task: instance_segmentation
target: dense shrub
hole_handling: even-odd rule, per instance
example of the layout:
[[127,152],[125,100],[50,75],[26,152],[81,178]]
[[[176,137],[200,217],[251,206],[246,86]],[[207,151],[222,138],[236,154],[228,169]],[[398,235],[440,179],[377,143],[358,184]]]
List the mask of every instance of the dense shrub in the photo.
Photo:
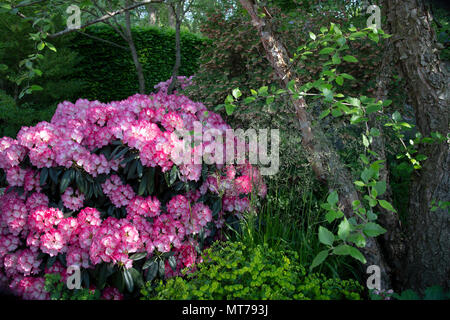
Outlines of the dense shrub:
[[14,137],[22,126],[27,126],[35,124],[39,121],[46,120],[51,118],[50,111],[51,113],[52,108],[46,109],[36,109],[33,105],[25,104],[19,107],[13,98],[2,90],[0,90],[0,136],[5,136]]
[[[33,60],[33,64],[27,63],[25,64],[23,60],[36,53],[36,44],[30,38],[30,33],[35,32],[31,23],[18,16],[0,12],[0,137],[5,136],[15,137],[22,126],[34,125],[40,121],[49,121],[53,114],[58,103],[65,100],[75,101],[82,92],[82,81],[74,78],[74,74],[79,72],[80,61],[75,51],[66,48],[73,38],[73,34],[64,38],[55,38],[50,42],[58,48],[56,52],[49,50],[40,51],[40,59]],[[33,85],[41,87],[42,91],[37,89],[28,94],[24,94]]]
[[[267,60],[264,49],[260,41],[256,30],[247,16],[242,14],[228,15],[222,12],[208,13],[206,22],[201,26],[202,34],[211,40],[210,45],[201,51],[199,69],[194,80],[194,85],[188,88],[187,92],[188,96],[195,100],[202,101],[209,107],[214,107],[223,103],[228,94],[238,86],[245,94],[250,95],[250,89],[257,89],[266,85],[278,85],[278,79]],[[296,56],[297,49],[307,42],[309,32],[319,33],[319,27],[333,23],[343,27],[352,25],[364,27],[367,18],[355,17],[350,20],[339,13],[340,7],[333,8],[336,4],[331,3],[324,6],[320,6],[315,9],[310,8],[306,18],[305,8],[303,4],[288,12],[275,6],[268,8],[272,15],[271,24],[277,35],[287,48],[290,54],[295,60],[290,67],[298,73],[300,83],[305,83],[320,77],[324,57],[319,54],[319,50],[312,50],[307,61]],[[358,40],[348,44],[351,48],[348,52],[358,58],[359,64],[345,62],[339,65],[339,72],[344,72],[364,81],[356,83],[344,82],[344,93],[359,91],[366,94],[374,91],[374,81],[378,64],[380,60],[380,50],[375,45],[364,40]],[[269,110],[260,108],[265,104],[255,104],[253,108],[244,107],[235,111],[237,118],[244,117],[251,119],[267,120],[267,113],[274,114],[288,111],[283,100],[275,101]]]
[[159,286],[154,287],[149,283],[142,289],[143,299],[248,299],[252,300],[267,299],[297,299],[301,300],[318,299],[360,299],[361,286],[352,280],[328,279],[319,274],[307,274],[298,257],[297,253],[292,251],[276,251],[266,246],[248,247],[238,242],[224,244],[217,242],[205,252],[202,263],[198,265],[198,270],[190,274],[184,279],[180,277],[171,278],[164,285],[161,281]]
[[[201,29],[203,34],[211,40],[211,44],[201,52],[199,69],[193,80],[194,84],[186,89],[184,94],[197,101],[202,101],[207,106],[216,109],[233,127],[256,128],[280,128],[280,174],[269,177],[270,184],[294,187],[298,193],[309,192],[312,188],[320,196],[318,185],[313,183],[313,175],[305,155],[301,147],[301,139],[294,109],[284,94],[274,94],[279,88],[279,81],[268,62],[257,32],[247,15],[238,12],[232,16],[219,11],[214,13],[208,13],[207,19]],[[297,49],[309,40],[309,32],[318,33],[321,26],[328,25],[332,22],[341,27],[352,23],[356,26],[365,25],[367,17],[349,19],[338,12],[340,6],[336,3],[320,4],[320,8],[314,8],[312,1],[309,6],[303,2],[301,6],[290,1],[270,1],[269,11],[272,15],[271,22],[277,35],[287,47],[291,57],[295,58],[291,69],[297,71],[301,84],[321,78],[320,73],[325,57],[319,54],[320,48],[312,49],[307,61],[295,56]],[[344,72],[364,81],[345,81],[343,85],[343,93],[351,92],[356,95],[369,94],[373,91],[380,50],[366,40],[356,40],[349,43],[350,49],[348,54],[354,55],[361,62],[357,64],[345,62],[339,65],[339,72]],[[353,132],[343,124],[342,117],[319,124],[324,126],[325,131],[345,160],[358,153],[358,148],[363,148],[355,144],[361,132]],[[231,116],[225,114],[224,101],[237,86],[242,92],[242,97],[238,106]],[[252,96],[251,89],[257,90],[266,86],[267,96],[262,98],[258,97],[255,101],[244,103],[246,97]],[[313,113],[319,115],[325,106],[315,101],[307,101]]]
[[[121,100],[139,91],[135,68],[129,50],[116,47],[85,36],[80,34],[72,42],[71,47],[80,57],[80,72],[72,76],[83,81],[83,98],[104,101],[112,101]],[[133,37],[144,73],[148,93],[152,90],[155,85],[170,78],[175,60],[175,33],[173,29],[165,29],[154,27],[141,28],[133,27]],[[198,68],[198,58],[205,39],[187,32],[181,32],[181,65],[179,75],[189,76],[194,74]],[[102,39],[110,41],[128,48],[126,43],[112,28],[104,26],[94,26],[86,29],[86,33]]]
[[[73,35],[68,39],[62,39],[55,45],[59,48],[56,52],[48,51],[44,53],[44,58],[37,63],[37,68],[42,71],[42,75],[36,79],[36,83],[40,85],[43,89],[39,91],[35,91],[30,95],[26,95],[22,100],[27,103],[37,106],[41,109],[44,108],[53,107],[52,116],[57,104],[64,100],[71,101],[75,101],[79,96],[83,94],[86,84],[83,79],[78,79],[75,75],[80,73],[83,70],[82,59],[77,53],[78,52],[66,47],[70,45]],[[39,119],[42,121],[48,119]]]
[[[193,130],[195,121],[201,122],[203,132],[213,128],[220,132],[230,128],[219,115],[207,111],[203,104],[193,102],[184,96],[166,94],[167,81],[157,94],[132,96],[125,100],[106,104],[80,99],[75,104],[65,101],[59,105],[50,123],[42,121],[33,127],[22,127],[15,140],[7,137],[0,139],[0,170],[5,170],[8,187],[0,202],[0,282],[25,299],[40,299],[49,297],[44,291],[44,274],[60,273],[64,282],[67,278],[66,267],[76,265],[80,267],[83,287],[101,290],[111,287],[134,294],[143,281],[159,277],[179,275],[181,269],[192,266],[198,261],[200,251],[213,240],[219,238],[224,224],[238,220],[250,206],[249,193],[265,196],[265,186],[258,171],[249,164],[235,165],[212,165],[178,162],[177,148],[195,152],[201,157],[211,156],[213,142],[201,141],[197,145],[187,144],[174,133],[177,129]],[[218,142],[220,147],[226,147],[222,142]]]

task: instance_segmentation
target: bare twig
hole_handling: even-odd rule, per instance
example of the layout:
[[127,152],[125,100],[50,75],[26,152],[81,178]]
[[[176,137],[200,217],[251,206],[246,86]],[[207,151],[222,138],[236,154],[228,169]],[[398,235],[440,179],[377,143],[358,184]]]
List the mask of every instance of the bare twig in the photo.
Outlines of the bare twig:
[[77,31],[78,33],[93,39],[106,43],[111,45],[125,50],[129,50],[129,48],[124,46],[122,46],[113,42],[103,39],[99,37],[94,36],[83,32],[81,31]]
[[148,1],[143,1],[132,5],[125,8],[123,8],[113,12],[109,12],[103,16],[96,19],[92,21],[90,21],[83,25],[78,28],[66,29],[56,33],[47,35],[49,38],[53,38],[58,37],[71,32],[81,29],[83,29],[89,26],[100,22],[104,22],[109,19],[113,18],[115,16],[123,13],[127,11],[132,10],[141,6],[143,6],[150,3],[161,3],[165,0],[146,0]]
[[38,1],[34,1],[29,3],[24,3],[20,4],[20,3],[12,7],[12,9],[20,8],[30,6],[41,3],[47,1],[45,0],[36,0]]

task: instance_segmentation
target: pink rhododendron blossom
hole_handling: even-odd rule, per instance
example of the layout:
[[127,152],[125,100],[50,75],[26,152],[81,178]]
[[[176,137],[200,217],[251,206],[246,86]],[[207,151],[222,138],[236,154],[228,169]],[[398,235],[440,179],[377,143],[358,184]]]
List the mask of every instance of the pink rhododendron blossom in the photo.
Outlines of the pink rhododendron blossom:
[[30,192],[34,190],[38,192],[42,191],[41,190],[40,181],[40,172],[32,170],[26,170],[24,177],[24,190]]
[[48,207],[49,201],[48,197],[44,194],[37,192],[36,192],[27,197],[26,204],[26,205],[28,213],[31,213],[39,209],[46,208]]
[[89,260],[89,251],[87,250],[82,249],[78,246],[77,245],[73,245],[69,247],[66,254],[66,257],[67,265],[72,266],[77,266],[81,268],[88,268],[91,266]]
[[20,243],[20,239],[16,236],[10,234],[8,235],[0,235],[0,261],[1,263],[3,257],[9,252],[12,252],[18,248]]
[[38,233],[32,233],[30,232],[27,237],[26,239],[26,243],[28,247],[29,248],[33,251],[36,252],[39,250],[40,246],[40,234]]
[[136,196],[131,186],[123,184],[118,176],[114,175],[109,178],[102,186],[104,194],[108,196],[111,201],[116,207],[120,207],[127,206],[130,200]]
[[45,279],[42,277],[37,278],[33,277],[26,277],[17,282],[16,286],[10,287],[13,289],[25,300],[49,300],[50,296],[44,289]]
[[127,208],[128,217],[131,219],[138,216],[147,217],[157,217],[160,213],[160,201],[155,197],[149,197],[145,199],[143,197],[137,196],[130,201]]
[[70,187],[66,189],[66,191],[61,196],[61,198],[65,207],[74,211],[79,209],[83,207],[83,203],[85,198],[83,194],[78,190],[75,191]]
[[72,243],[76,243],[72,240],[74,240],[75,236],[77,236],[80,229],[79,226],[80,225],[77,219],[73,217],[69,217],[62,219],[57,228],[66,241],[71,241]]
[[18,199],[14,197],[4,197],[4,199],[2,202],[2,213],[1,220],[8,226],[9,232],[15,235],[19,235],[23,231],[25,231],[28,216],[28,212],[27,207],[25,203],[22,199]]
[[6,177],[7,181],[10,186],[16,186],[20,187],[24,185],[26,170],[19,168],[21,167],[15,166],[17,167],[12,167],[6,170]]
[[[199,234],[218,237],[228,217],[232,215],[239,218],[250,209],[249,193],[265,196],[267,189],[260,172],[248,163],[236,165],[195,161],[214,158],[220,150],[225,154],[228,147],[215,138],[188,144],[178,134],[183,130],[195,132],[200,122],[202,135],[210,129],[221,135],[231,128],[219,114],[208,111],[202,103],[192,101],[186,96],[174,94],[167,95],[169,80],[154,87],[160,91],[151,95],[137,94],[124,100],[105,103],[80,99],[73,103],[66,101],[59,104],[51,122],[41,122],[32,127],[22,127],[15,140],[7,137],[0,139],[0,169],[5,172],[8,187],[0,198],[0,284],[4,284],[22,299],[48,299],[49,295],[44,290],[44,274],[60,273],[64,282],[67,278],[66,267],[73,265],[92,270],[108,263],[120,268],[132,268],[135,262],[131,258],[134,253],[143,253],[146,260],[157,254],[172,252],[176,261],[175,271],[166,263],[166,277],[182,275],[181,270],[187,267],[194,271],[195,264],[201,261],[197,240]],[[102,292],[102,299],[123,299],[123,295],[116,288],[106,287]],[[193,78],[177,77],[177,88],[185,88]],[[62,194],[58,193],[62,180],[70,178]],[[184,163],[183,152],[191,152],[193,157]],[[51,267],[40,270],[39,265],[48,265],[49,260]],[[236,137],[231,141],[236,145],[238,141]]]
[[66,240],[61,232],[55,229],[51,229],[51,230],[46,231],[40,240],[41,240],[40,248],[43,252],[48,254],[52,257],[57,255],[58,253],[63,252],[65,248]]
[[93,208],[86,207],[78,213],[77,217],[77,221],[81,228],[86,225],[96,226],[100,226],[100,225],[102,221],[100,217],[100,213],[97,209]]
[[104,289],[102,293],[101,299],[106,300],[123,300],[124,297],[117,288],[112,287],[108,287]]
[[38,259],[38,253],[34,252],[29,249],[25,249],[21,251],[17,251],[16,254],[19,253],[17,260],[17,271],[25,276],[27,276],[31,274],[38,274],[40,271],[39,267],[42,261],[42,260]]
[[237,193],[240,193],[247,194],[251,192],[252,188],[251,178],[248,176],[244,175],[244,176],[239,177],[234,180],[235,186]]
[[25,156],[27,152],[27,149],[19,144],[18,141],[13,139],[9,137],[4,137],[0,139],[0,168],[7,169],[13,167],[18,166]]
[[31,230],[39,232],[45,232],[53,229],[53,227],[57,226],[63,218],[63,213],[59,209],[53,208],[42,208],[35,211],[29,215],[28,222]]
[[178,218],[182,216],[189,216],[191,208],[189,207],[191,206],[189,200],[183,195],[177,195],[171,199],[167,205],[167,212],[173,216],[174,218]]

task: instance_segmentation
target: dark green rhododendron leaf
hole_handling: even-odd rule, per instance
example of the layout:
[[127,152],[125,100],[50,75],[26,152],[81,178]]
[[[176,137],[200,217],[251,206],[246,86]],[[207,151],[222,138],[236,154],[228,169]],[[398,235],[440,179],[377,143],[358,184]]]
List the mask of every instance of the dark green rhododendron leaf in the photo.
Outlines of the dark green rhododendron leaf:
[[46,169],[45,167],[41,170],[40,177],[40,186],[43,186],[46,182],[49,175],[49,171],[47,167]]
[[142,275],[139,271],[134,268],[131,268],[127,270],[130,274],[133,280],[133,283],[139,288],[143,286],[144,282],[142,276]]
[[60,187],[60,193],[63,194],[71,182],[72,172],[72,170],[67,170],[63,175],[61,180]]
[[130,256],[130,259],[136,261],[140,260],[146,257],[147,256],[147,252],[141,252],[139,253],[135,253]]
[[160,278],[164,278],[165,274],[165,262],[162,260],[159,261],[159,266],[158,271]]
[[130,293],[133,292],[134,288],[134,283],[133,278],[131,274],[128,269],[125,268],[122,273],[123,275],[124,282],[127,288],[127,289]]
[[150,262],[148,267],[148,271],[146,276],[146,280],[148,281],[152,281],[156,276],[158,272],[159,265],[158,262],[153,260],[153,261]]
[[174,256],[170,256],[168,259],[169,266],[171,267],[174,272],[176,270],[176,266],[177,266],[176,260]]

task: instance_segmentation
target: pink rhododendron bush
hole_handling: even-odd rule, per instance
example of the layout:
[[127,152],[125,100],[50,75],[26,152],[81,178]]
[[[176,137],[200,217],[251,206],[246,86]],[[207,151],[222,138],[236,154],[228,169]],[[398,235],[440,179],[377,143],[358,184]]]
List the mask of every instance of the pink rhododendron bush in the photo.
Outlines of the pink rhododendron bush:
[[[42,122],[33,127],[23,127],[15,139],[5,137],[0,139],[0,169],[6,177],[7,187],[0,199],[0,286],[25,299],[48,299],[49,295],[44,289],[45,274],[58,273],[64,282],[72,274],[67,271],[69,266],[80,267],[81,287],[102,290],[102,298],[120,298],[137,292],[144,281],[181,274],[182,269],[196,266],[202,249],[220,236],[225,224],[236,222],[250,207],[250,194],[264,196],[266,187],[258,170],[249,164],[211,164],[191,162],[179,162],[174,151],[177,146],[200,157],[211,156],[210,141],[188,144],[174,132],[182,129],[193,132],[195,123],[201,123],[202,132],[213,129],[223,132],[230,128],[217,113],[208,112],[203,104],[194,102],[183,95],[166,95],[167,82],[158,85],[159,92],[151,95],[134,95],[123,101],[107,103],[80,99],[74,103],[66,102],[60,103],[50,123]],[[179,78],[184,86],[190,79]],[[230,147],[223,144],[224,152]]]

